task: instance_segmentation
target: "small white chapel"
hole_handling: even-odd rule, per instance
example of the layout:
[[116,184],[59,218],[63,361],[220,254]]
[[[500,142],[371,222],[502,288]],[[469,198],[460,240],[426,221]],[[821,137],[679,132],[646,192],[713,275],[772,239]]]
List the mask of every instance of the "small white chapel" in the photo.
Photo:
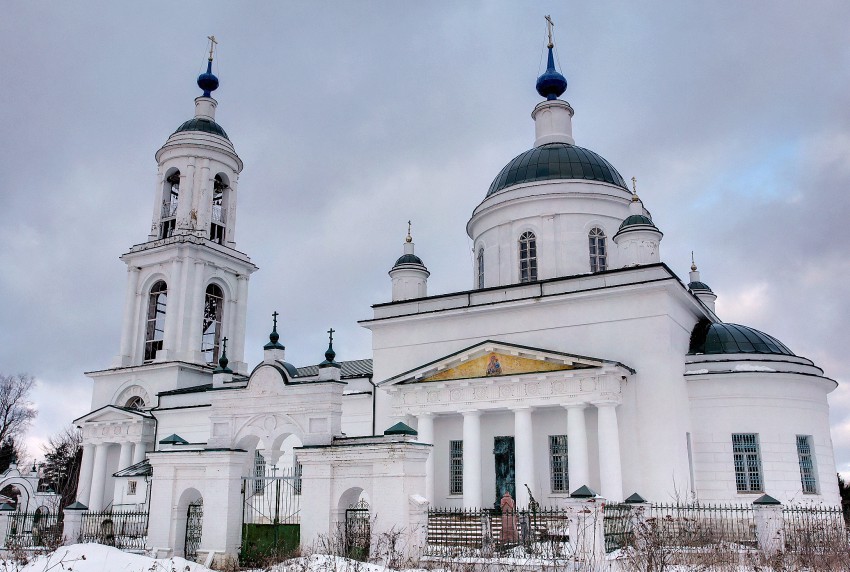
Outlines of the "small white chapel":
[[[302,543],[333,531],[352,506],[371,507],[375,526],[417,526],[426,507],[493,508],[507,490],[520,506],[557,506],[583,485],[614,503],[634,493],[652,502],[749,502],[766,493],[784,503],[839,503],[827,397],[838,385],[817,366],[765,332],[725,321],[715,313],[716,296],[693,264],[685,280],[662,261],[663,224],[610,162],[572,138],[573,107],[564,99],[568,80],[556,69],[550,32],[547,67],[535,85],[541,99],[531,112],[527,150],[519,149],[485,189],[465,228],[475,248],[466,291],[429,293],[429,271],[408,232],[397,260],[365,272],[389,272],[386,298],[365,311],[360,325],[372,333],[372,355],[337,363],[332,334],[323,363],[304,363],[308,356],[288,356],[272,316],[262,363],[245,363],[246,312],[251,275],[259,269],[237,245],[238,179],[244,165],[217,115],[213,40],[192,118],[180,124],[159,149],[150,228],[120,257],[127,269],[119,352],[109,367],[86,373],[94,382],[91,411],[74,422],[82,430],[84,451],[77,501],[90,511],[149,510],[148,549],[164,555],[234,554],[240,545],[247,498],[261,479],[288,474],[296,482]],[[197,528],[196,546],[190,546],[188,528]]]

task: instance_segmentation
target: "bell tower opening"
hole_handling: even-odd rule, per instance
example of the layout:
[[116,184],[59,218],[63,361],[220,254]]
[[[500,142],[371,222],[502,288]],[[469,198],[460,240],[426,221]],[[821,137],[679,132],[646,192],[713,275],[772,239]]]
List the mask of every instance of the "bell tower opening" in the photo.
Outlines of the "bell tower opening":
[[224,300],[222,289],[218,286],[214,284],[210,284],[206,289],[204,309],[202,343],[202,351],[206,363],[210,364],[214,364],[219,360],[222,327],[222,323]]
[[144,361],[146,362],[154,360],[158,351],[163,349],[165,326],[165,319],[167,299],[167,286],[165,282],[160,280],[154,284],[150,291],[146,326],[146,330],[144,352]]
[[159,232],[159,239],[167,238],[173,235],[176,228],[176,216],[179,198],[180,188],[180,171],[176,170],[166,177],[163,194],[164,198],[162,206],[160,227]]
[[229,190],[229,186],[221,174],[217,174],[214,179],[213,184],[212,205],[212,209],[209,239],[218,244],[223,245],[225,240],[226,226],[226,195]]

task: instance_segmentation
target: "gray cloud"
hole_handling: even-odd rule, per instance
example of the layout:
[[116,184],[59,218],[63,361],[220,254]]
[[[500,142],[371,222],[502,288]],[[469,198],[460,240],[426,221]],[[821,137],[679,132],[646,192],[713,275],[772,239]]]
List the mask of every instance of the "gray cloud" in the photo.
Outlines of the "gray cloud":
[[[578,142],[606,156],[627,178],[637,175],[640,193],[664,233],[662,257],[683,277],[694,249],[704,278],[715,289],[722,318],[766,330],[843,382],[850,379],[845,321],[850,312],[845,285],[850,277],[846,217],[850,211],[850,54],[844,37],[850,6],[843,2],[724,2],[705,4],[657,2],[564,4],[560,2],[300,3],[233,4],[222,2],[115,4],[7,3],[1,25],[0,154],[4,223],[0,228],[0,371],[31,371],[41,382],[37,397],[42,414],[33,431],[33,443],[88,409],[88,382],[81,371],[106,367],[118,348],[125,267],[116,257],[145,238],[150,222],[156,150],[193,109],[194,78],[204,64],[204,36],[215,32],[221,42],[216,65],[220,81],[218,117],[247,165],[241,177],[238,245],[262,268],[251,281],[248,335],[249,360],[258,360],[273,309],[284,314],[282,334],[290,360],[300,365],[320,361],[328,326],[339,330],[337,348],[342,360],[369,355],[370,337],[355,321],[370,316],[369,305],[389,299],[388,268],[400,252],[407,219],[413,219],[417,250],[431,269],[430,292],[461,290],[471,285],[469,244],[464,223],[501,167],[534,140],[529,113],[538,99],[532,85],[542,66],[543,13],[555,17],[559,61],[571,84],[566,96],[576,110],[575,133]],[[850,472],[850,391],[842,387],[832,394],[834,438],[840,469]]]

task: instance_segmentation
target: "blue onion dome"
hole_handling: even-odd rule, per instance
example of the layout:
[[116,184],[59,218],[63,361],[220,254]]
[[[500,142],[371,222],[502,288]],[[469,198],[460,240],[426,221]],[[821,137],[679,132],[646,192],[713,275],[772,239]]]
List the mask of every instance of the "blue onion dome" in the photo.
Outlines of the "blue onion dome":
[[200,75],[197,80],[197,84],[203,91],[203,97],[211,97],[211,92],[216,90],[219,86],[219,80],[212,72],[211,67],[212,63],[212,59],[209,58],[206,72]]
[[714,293],[709,286],[703,282],[699,281],[693,281],[688,284],[688,289],[694,292],[705,292]]
[[548,50],[547,70],[537,78],[536,89],[539,94],[549,100],[555,100],[566,91],[568,83],[565,77],[555,69],[553,53],[553,48],[550,43]]
[[792,351],[779,341],[771,336],[752,328],[740,325],[728,323],[714,323],[704,320],[697,324],[692,332],[688,354],[737,354],[741,353],[756,354],[774,354],[791,356],[795,355]]
[[649,217],[641,214],[633,214],[626,218],[620,225],[619,230],[622,230],[628,227],[637,226],[651,226],[657,230],[657,228]]
[[398,258],[394,265],[394,267],[407,264],[413,264],[425,266],[424,265],[423,261],[417,256],[413,254],[405,254]]
[[623,178],[611,163],[593,151],[566,143],[548,143],[524,152],[513,159],[502,169],[492,183],[487,193],[487,197],[509,187],[528,182],[559,179],[588,180],[603,182],[618,186],[627,191],[629,190]]

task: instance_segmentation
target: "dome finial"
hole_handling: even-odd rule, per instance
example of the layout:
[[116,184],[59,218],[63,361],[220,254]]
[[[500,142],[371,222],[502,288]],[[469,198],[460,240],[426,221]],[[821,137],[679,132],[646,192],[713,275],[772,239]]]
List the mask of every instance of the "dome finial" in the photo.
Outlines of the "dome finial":
[[631,179],[632,183],[632,200],[633,202],[637,202],[640,200],[637,193],[636,188],[636,177],[633,176]]
[[214,373],[232,373],[232,370],[228,368],[229,361],[226,355],[227,344],[228,338],[224,337],[222,341],[223,345],[221,357],[219,359],[219,367],[214,370]]
[[692,257],[692,261],[691,270],[693,272],[697,271],[697,267],[695,263],[694,255],[694,251],[691,252]]
[[554,46],[552,29],[555,27],[550,15],[545,16],[547,24],[548,42],[547,46],[548,50],[547,69],[542,75],[538,77],[536,85],[537,92],[548,100],[555,100],[567,90],[567,81],[565,77],[555,69],[553,50]]
[[206,37],[210,42],[209,54],[206,72],[200,75],[197,80],[197,84],[203,91],[203,97],[211,97],[211,92],[217,89],[219,85],[219,80],[212,72],[211,68],[213,60],[213,56],[215,47],[218,43],[214,35]]
[[406,237],[405,240],[406,243],[412,243],[411,226],[411,222],[409,219],[408,224],[408,232]]
[[329,334],[329,344],[328,348],[325,353],[325,359],[319,366],[320,369],[331,367],[339,369],[340,365],[335,362],[335,358],[336,354],[334,350],[332,345],[333,341],[333,334],[336,331],[332,328],[330,328],[327,333]]
[[273,329],[269,336],[269,342],[264,347],[265,350],[271,349],[285,349],[283,345],[279,343],[279,335],[276,329],[277,325],[277,318],[279,314],[276,310],[272,313],[273,321]]

